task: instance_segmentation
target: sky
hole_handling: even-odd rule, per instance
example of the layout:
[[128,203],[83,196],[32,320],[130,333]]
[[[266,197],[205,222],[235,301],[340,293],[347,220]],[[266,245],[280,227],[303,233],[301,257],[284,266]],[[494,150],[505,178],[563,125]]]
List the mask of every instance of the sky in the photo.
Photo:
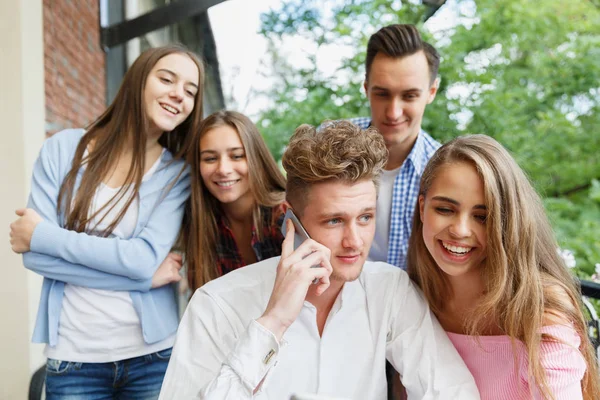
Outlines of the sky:
[[281,0],[229,0],[210,8],[208,12],[217,48],[222,85],[226,98],[231,97],[235,100],[233,104],[226,104],[229,108],[233,107],[238,111],[255,116],[269,104],[262,101],[258,104],[256,100],[252,101],[249,97],[252,88],[259,89],[265,89],[269,87],[269,83],[264,81],[259,74],[260,70],[262,57],[266,52],[267,46],[266,42],[258,33],[260,26],[260,14],[278,6]]
[[[208,12],[217,48],[222,85],[225,97],[234,99],[226,106],[256,118],[269,104],[268,99],[252,94],[258,91],[268,89],[274,83],[263,76],[264,72],[268,75],[269,63],[264,56],[267,50],[266,40],[259,34],[261,13],[280,8],[281,0],[229,0],[210,8]],[[280,54],[285,55],[289,60],[297,65],[307,62],[304,54],[314,52],[315,45],[299,37],[287,39],[284,46],[280,49]],[[318,66],[327,75],[333,74],[342,57],[350,55],[351,49],[336,46],[322,49],[318,55]]]

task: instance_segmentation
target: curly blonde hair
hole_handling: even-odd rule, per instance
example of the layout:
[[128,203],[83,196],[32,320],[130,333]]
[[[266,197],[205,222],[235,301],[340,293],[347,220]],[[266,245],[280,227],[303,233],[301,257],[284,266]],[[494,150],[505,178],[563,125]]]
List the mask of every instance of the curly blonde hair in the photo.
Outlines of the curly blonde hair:
[[299,126],[290,140],[289,144],[282,158],[282,163],[287,174],[286,197],[296,212],[302,213],[310,186],[314,184],[334,180],[339,180],[350,183],[357,182],[361,180],[370,179],[378,187],[380,174],[387,161],[388,153],[383,138],[375,128],[362,129],[348,121],[335,121],[326,123],[323,128],[317,131],[314,127],[306,124]]

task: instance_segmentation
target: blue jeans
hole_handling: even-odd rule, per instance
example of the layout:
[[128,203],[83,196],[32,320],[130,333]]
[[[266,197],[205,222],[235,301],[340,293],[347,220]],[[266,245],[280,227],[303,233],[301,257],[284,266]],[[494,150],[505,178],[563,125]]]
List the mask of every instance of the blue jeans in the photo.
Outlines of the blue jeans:
[[153,400],[158,398],[163,380],[171,354],[172,347],[155,353],[120,361],[104,363],[79,363],[48,359],[46,370],[46,400]]

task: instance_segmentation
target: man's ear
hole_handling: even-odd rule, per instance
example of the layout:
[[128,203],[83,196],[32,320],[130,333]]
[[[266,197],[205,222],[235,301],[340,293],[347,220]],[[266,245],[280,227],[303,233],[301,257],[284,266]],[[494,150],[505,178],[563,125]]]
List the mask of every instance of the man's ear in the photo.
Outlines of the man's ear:
[[367,97],[369,96],[368,93],[368,83],[366,79],[363,84],[363,85],[365,92],[365,93]]
[[[299,218],[300,218],[300,214],[298,210],[292,206],[290,202],[286,200],[282,203],[283,212],[285,213],[289,210],[290,210]],[[296,202],[297,204],[298,206],[298,202]]]
[[418,201],[419,205],[419,211],[421,223],[423,223],[424,215],[424,211],[425,199],[423,195],[419,195]]
[[438,76],[434,81],[429,89],[427,104],[428,104],[432,103],[435,98],[437,91],[439,87],[440,79]]

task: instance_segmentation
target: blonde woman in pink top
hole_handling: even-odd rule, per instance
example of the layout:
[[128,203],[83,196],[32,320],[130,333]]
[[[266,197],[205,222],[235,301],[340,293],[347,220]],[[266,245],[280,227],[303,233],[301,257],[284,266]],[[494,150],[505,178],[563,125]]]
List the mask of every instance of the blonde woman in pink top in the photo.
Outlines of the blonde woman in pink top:
[[539,197],[523,172],[505,149],[493,139],[484,135],[469,135],[457,138],[441,147],[430,160],[423,173],[408,254],[409,273],[414,281],[421,287],[433,310],[475,378],[482,399],[542,399],[567,400],[600,398],[600,389],[597,364],[586,331],[578,287],[557,252],[557,244]]

